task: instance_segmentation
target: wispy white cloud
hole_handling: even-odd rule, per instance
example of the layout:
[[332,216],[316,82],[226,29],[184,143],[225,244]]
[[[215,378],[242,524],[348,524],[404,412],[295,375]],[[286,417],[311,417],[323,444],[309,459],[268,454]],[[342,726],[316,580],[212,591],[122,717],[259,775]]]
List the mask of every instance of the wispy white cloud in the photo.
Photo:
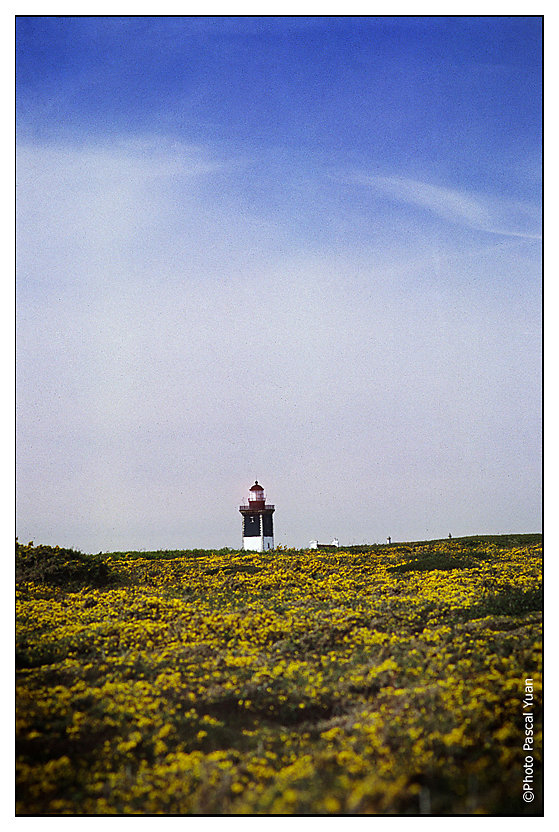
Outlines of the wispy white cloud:
[[538,219],[536,209],[526,203],[488,196],[484,194],[473,194],[461,189],[452,188],[414,179],[396,176],[357,174],[351,177],[353,182],[368,186],[374,191],[396,201],[431,212],[442,219],[493,234],[530,239],[541,239],[541,235],[538,231]]
[[109,143],[70,144],[56,143],[24,143],[17,151],[18,259],[19,285],[22,290],[30,283],[72,285],[89,283],[95,274],[96,284],[109,282],[126,270],[132,274],[145,269],[146,261],[167,273],[175,269],[186,271],[203,260],[211,261],[236,232],[241,236],[235,216],[221,208],[229,174],[235,174],[244,163],[240,159],[218,157],[205,147],[162,138],[143,137]]
[[223,168],[223,163],[210,158],[201,148],[168,141],[145,138],[118,142],[111,145],[95,144],[83,146],[23,144],[17,151],[18,193],[18,206],[25,210],[32,201],[34,214],[43,222],[49,217],[59,219],[64,215],[75,224],[81,220],[91,228],[93,219],[102,224],[104,233],[115,234],[120,229],[127,229],[131,221],[136,222],[146,206],[152,207],[153,194],[176,187],[177,183],[186,183],[190,192],[195,190],[198,182]]

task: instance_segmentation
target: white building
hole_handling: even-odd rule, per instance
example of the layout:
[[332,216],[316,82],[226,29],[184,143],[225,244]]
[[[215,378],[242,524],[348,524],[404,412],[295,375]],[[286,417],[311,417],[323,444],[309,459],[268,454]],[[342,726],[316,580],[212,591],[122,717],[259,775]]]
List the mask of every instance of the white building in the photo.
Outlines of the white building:
[[318,540],[310,540],[308,548],[312,549],[335,548],[339,548],[339,540],[335,537],[330,544],[319,544]]

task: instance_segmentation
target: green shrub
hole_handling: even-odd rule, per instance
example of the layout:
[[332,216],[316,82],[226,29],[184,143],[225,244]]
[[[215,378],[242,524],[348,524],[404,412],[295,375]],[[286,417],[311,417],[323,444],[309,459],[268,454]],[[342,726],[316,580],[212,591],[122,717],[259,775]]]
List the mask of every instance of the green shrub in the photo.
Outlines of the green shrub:
[[19,544],[16,540],[16,584],[33,583],[40,584],[44,583],[60,587],[77,589],[89,586],[96,588],[101,588],[115,583],[115,576],[106,562],[97,556],[87,555],[75,550],[43,545],[35,546],[31,543],[26,545]]

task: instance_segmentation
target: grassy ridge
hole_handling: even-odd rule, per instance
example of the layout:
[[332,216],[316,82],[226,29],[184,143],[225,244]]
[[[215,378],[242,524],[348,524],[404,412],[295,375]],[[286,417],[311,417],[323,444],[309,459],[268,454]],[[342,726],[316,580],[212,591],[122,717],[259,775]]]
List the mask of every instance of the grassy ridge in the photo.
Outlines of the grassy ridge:
[[[482,551],[486,547],[492,544],[497,545],[503,550],[533,545],[542,544],[542,535],[538,533],[529,534],[487,535],[455,538],[454,542],[460,544],[461,549],[469,551]],[[193,549],[186,550],[123,551],[99,553],[104,559],[155,559],[183,557],[198,557],[206,555],[211,551],[212,554],[223,555],[238,554],[241,550],[226,548],[218,550]],[[388,548],[395,553],[401,551],[405,553],[420,549],[426,546],[431,548],[447,542],[447,538],[442,539],[389,544],[361,544],[342,547],[344,552],[353,553],[371,553],[384,551]]]
[[[534,814],[541,811],[541,786],[537,767],[536,801],[529,806],[522,801],[524,723],[521,715],[525,677],[535,679],[537,724],[540,732],[541,640],[541,536],[535,535],[480,537],[354,548],[335,551],[278,550],[264,554],[228,550],[87,555],[51,547],[17,547],[17,810],[19,814],[278,814],[471,813]],[[537,735],[533,756],[539,761],[541,735]]]

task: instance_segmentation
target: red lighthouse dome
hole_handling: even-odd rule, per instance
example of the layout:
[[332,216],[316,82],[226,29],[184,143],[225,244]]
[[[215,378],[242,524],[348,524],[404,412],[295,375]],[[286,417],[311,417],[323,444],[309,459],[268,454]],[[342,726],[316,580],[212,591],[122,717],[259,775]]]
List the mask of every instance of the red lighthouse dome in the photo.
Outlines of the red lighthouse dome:
[[265,504],[265,499],[264,490],[262,486],[256,480],[254,484],[249,491],[249,503],[252,504],[252,508],[263,508]]

